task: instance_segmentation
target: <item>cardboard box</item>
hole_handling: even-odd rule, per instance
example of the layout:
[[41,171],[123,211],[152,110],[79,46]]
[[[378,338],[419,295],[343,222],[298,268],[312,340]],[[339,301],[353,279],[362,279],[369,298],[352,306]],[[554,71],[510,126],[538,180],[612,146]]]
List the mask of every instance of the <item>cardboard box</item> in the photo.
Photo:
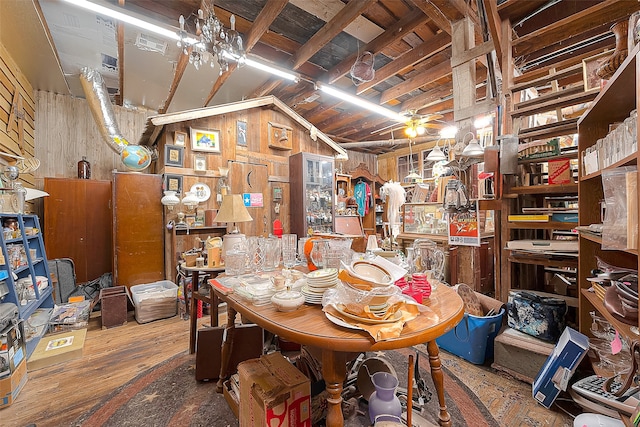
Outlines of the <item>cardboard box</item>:
[[559,159],[557,160],[550,160],[548,163],[548,184],[552,185],[557,184],[568,184],[572,182],[571,170],[570,163],[570,159]]
[[84,345],[87,329],[80,329],[53,335],[43,336],[28,360],[28,370],[31,371],[62,362],[82,357]]
[[276,425],[280,427],[311,427],[310,380],[304,375],[279,353],[272,353],[255,359],[242,362],[238,367],[238,372],[240,379],[240,427],[246,427],[271,426]]
[[566,327],[554,349],[547,359],[534,381],[532,389],[534,399],[549,409],[562,389],[565,392],[570,379],[589,348],[589,341],[588,337],[569,327]]
[[12,324],[6,327],[0,334],[0,379],[12,375],[17,369],[22,361],[26,359],[26,344],[24,339],[23,322],[21,321],[16,324]]
[[17,398],[20,392],[26,383],[27,381],[27,362],[23,359],[19,364],[14,372],[10,376],[0,379],[0,409],[11,405]]

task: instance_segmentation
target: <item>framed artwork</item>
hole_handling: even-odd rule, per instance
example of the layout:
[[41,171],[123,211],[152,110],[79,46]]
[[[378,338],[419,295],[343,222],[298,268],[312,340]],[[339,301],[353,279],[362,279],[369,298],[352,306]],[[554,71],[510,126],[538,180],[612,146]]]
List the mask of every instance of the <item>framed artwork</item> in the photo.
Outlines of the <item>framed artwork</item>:
[[174,145],[181,146],[185,146],[187,137],[187,132],[175,131],[174,134]]
[[242,146],[247,146],[247,122],[238,120],[237,123],[237,145]]
[[181,175],[177,175],[165,174],[164,179],[164,186],[165,190],[171,191],[175,191],[178,196],[182,193],[183,178]]
[[184,161],[184,147],[173,145],[165,145],[165,165],[170,166],[183,167]]
[[582,60],[583,68],[583,76],[584,86],[585,92],[596,88],[601,88],[601,79],[596,73],[597,70],[602,64],[606,59],[612,55],[613,51],[611,50]]
[[220,151],[220,130],[203,130],[199,129],[191,128],[191,147],[192,151],[214,152],[219,153]]
[[206,172],[207,168],[206,161],[206,156],[204,155],[194,155],[194,163],[193,167],[195,172]]

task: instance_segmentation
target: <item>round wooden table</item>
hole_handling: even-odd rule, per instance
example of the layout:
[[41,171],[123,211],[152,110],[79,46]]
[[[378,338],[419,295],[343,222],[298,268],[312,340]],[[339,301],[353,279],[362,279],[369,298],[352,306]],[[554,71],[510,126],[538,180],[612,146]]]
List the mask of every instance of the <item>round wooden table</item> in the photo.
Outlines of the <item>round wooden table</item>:
[[422,302],[438,316],[420,316],[406,323],[399,337],[375,342],[367,332],[338,326],[328,319],[320,306],[306,304],[296,311],[285,313],[277,311],[272,305],[255,306],[232,293],[227,293],[213,286],[213,291],[219,299],[226,302],[228,312],[227,337],[222,350],[222,363],[217,391],[222,392],[222,385],[229,371],[227,366],[233,343],[236,313],[240,313],[243,317],[269,331],[287,340],[320,349],[322,356],[322,372],[328,394],[327,427],[343,426],[343,417],[341,409],[342,394],[347,364],[356,353],[404,348],[423,343],[427,343],[431,373],[438,396],[440,409],[438,416],[440,426],[450,426],[451,422],[445,402],[443,376],[436,339],[454,327],[464,316],[464,303],[452,288],[440,285],[427,301]]

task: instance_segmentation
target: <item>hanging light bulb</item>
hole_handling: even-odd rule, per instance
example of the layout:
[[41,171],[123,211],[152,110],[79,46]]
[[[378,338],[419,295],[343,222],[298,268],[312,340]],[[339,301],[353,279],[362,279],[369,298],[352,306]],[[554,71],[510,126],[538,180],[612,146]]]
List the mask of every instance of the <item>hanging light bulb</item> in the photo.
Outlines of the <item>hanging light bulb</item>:
[[413,127],[412,126],[408,126],[405,130],[405,134],[411,138],[415,138],[418,134],[417,130]]

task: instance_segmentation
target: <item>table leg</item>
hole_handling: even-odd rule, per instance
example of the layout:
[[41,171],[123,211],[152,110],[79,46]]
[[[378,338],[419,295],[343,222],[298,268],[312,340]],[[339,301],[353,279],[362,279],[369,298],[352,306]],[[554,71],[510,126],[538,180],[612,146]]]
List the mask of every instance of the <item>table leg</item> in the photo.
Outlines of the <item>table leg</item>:
[[[192,274],[192,278],[191,295],[189,298],[189,310],[190,332],[189,353],[192,354],[195,352],[196,341],[197,319],[197,309],[198,301],[194,297],[195,293],[198,292],[198,286],[199,274],[196,270]],[[185,300],[187,297],[185,293]]]
[[222,393],[223,389],[223,383],[227,378],[229,370],[229,366],[230,357],[233,347],[233,340],[235,333],[235,320],[237,311],[228,305],[227,308],[227,327],[225,333],[225,338],[221,352],[221,364],[219,376],[216,389],[217,393]]
[[210,313],[211,319],[211,327],[214,327],[218,326],[219,312],[219,298],[215,293],[211,287],[210,291],[211,301]]
[[326,422],[326,427],[339,427],[344,425],[344,421],[342,411],[342,399],[341,395],[343,390],[343,384],[346,374],[347,353],[337,352],[327,349],[322,349],[322,372],[326,388],[328,394],[327,401],[328,404]]
[[439,349],[435,340],[428,342],[427,348],[429,356],[429,361],[431,369],[431,374],[437,394],[439,403],[439,407],[438,422],[440,426],[447,427],[451,427],[451,419],[446,407],[444,388],[444,376],[441,367],[441,362],[439,356]]

